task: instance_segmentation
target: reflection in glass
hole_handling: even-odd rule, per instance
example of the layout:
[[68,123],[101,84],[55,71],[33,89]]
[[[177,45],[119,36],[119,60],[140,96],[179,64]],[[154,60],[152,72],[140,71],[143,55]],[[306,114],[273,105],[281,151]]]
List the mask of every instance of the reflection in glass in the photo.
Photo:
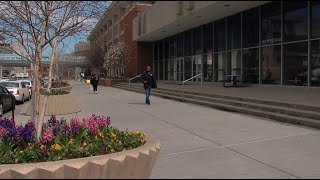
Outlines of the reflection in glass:
[[193,29],[193,55],[200,54],[202,54],[201,39],[201,29],[202,27],[200,26],[198,27]]
[[172,36],[170,39],[170,54],[171,58],[178,56],[177,55],[177,51],[176,53],[177,47],[176,36]]
[[243,12],[243,47],[251,47],[258,46],[259,44],[259,8],[254,8]]
[[164,60],[164,80],[168,80],[169,72],[168,60]]
[[185,57],[184,60],[184,80],[188,79],[192,77],[192,64],[191,57]]
[[192,43],[191,45],[192,41],[192,30],[188,30],[190,31],[187,31],[183,34],[185,34],[184,49],[184,55],[186,56],[190,56],[192,52],[190,51],[192,51],[191,47]]
[[158,43],[154,43],[154,60],[157,61],[158,59],[158,51],[159,53],[158,48]]
[[[192,59],[192,77],[193,77],[201,73],[202,73],[202,57],[201,55],[199,56],[193,56]],[[201,81],[201,76],[197,76],[199,77],[193,79],[193,81],[197,81],[197,82]]]
[[226,60],[226,54],[225,52],[221,52],[219,53],[215,53],[214,57],[215,65],[215,72],[216,76],[215,77],[215,81],[219,82],[223,81],[225,76]]
[[163,80],[164,76],[163,69],[163,61],[159,61],[159,80]]
[[261,78],[262,84],[277,84],[277,85],[281,84],[281,46],[279,45],[277,46],[273,46],[263,47],[261,50]]
[[280,43],[281,41],[281,2],[279,1],[275,1],[262,6],[261,7],[261,44],[264,45]]
[[283,47],[283,84],[286,85],[290,85],[305,86],[307,85],[308,73],[307,74],[308,68],[308,55],[307,51],[308,49],[307,42],[298,42],[300,43],[286,44]]
[[284,42],[302,40],[307,39],[308,35],[307,36],[308,30],[308,7],[307,9],[308,2],[306,1],[285,1],[283,2],[284,14]]
[[225,48],[226,39],[225,35],[226,27],[226,23],[225,18],[214,22],[214,44],[215,52],[224,51],[226,47]]
[[227,74],[230,75],[236,75],[240,76],[241,74],[241,51],[239,50],[236,50],[228,52],[227,57],[228,55],[227,68]]
[[251,49],[243,50],[243,81],[248,83],[257,84],[259,83],[259,52],[258,48],[253,48],[255,49]]
[[174,68],[175,62],[174,64],[175,60],[176,59],[172,59],[170,60],[169,61],[169,80],[174,80]]
[[212,82],[213,70],[212,72],[213,68],[213,63],[212,65],[213,61],[212,52],[210,52],[206,55],[203,55],[203,64],[202,62],[203,66],[203,81],[210,82]]
[[241,15],[239,12],[238,14],[231,16],[227,18],[227,32],[228,30],[227,37],[227,42],[228,50],[234,49],[238,49],[241,48]]
[[164,59],[168,59],[169,58],[169,54],[170,46],[169,39],[165,39],[164,42]]
[[156,80],[160,80],[158,78],[158,62],[154,62],[154,66],[153,73],[155,77]]
[[163,40],[159,41],[158,45],[159,43],[159,60],[163,60],[163,41],[161,41]]
[[177,35],[177,57],[182,57],[183,55],[183,35],[184,37],[183,33],[181,33]]
[[206,53],[209,51],[211,51],[213,47],[213,27],[212,23],[207,24],[203,25],[203,52]]
[[320,2],[318,1],[312,1],[310,2],[311,4],[311,34],[312,38],[320,38]]
[[320,41],[318,40],[314,41],[311,41],[311,52],[310,69],[310,80],[311,86],[320,86]]

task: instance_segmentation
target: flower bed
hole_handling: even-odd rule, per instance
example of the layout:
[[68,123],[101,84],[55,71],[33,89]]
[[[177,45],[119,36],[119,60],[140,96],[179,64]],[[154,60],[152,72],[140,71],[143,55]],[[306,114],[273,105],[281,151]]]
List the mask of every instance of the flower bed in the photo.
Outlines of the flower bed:
[[136,131],[129,132],[127,131],[121,131],[116,128],[110,126],[110,117],[92,115],[91,117],[86,118],[81,121],[74,117],[69,123],[64,119],[59,120],[53,115],[43,126],[40,142],[35,140],[35,126],[33,122],[29,121],[23,126],[17,126],[14,121],[7,118],[0,118],[0,164],[9,164],[28,163],[52,161],[71,159],[94,156],[107,154],[124,151],[136,148],[145,144],[147,139],[143,133]]
[[[50,95],[62,95],[69,94],[71,92],[72,88],[72,87],[69,83],[65,82],[56,82],[52,83],[52,85]],[[44,95],[46,90],[46,87],[48,86],[43,86],[45,87],[41,87],[40,90],[41,95]]]

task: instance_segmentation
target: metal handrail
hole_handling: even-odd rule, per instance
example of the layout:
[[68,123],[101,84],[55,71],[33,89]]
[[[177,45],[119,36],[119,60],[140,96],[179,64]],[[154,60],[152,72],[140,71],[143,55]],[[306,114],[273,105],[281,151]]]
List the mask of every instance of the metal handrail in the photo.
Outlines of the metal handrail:
[[194,76],[184,81],[183,82],[183,100],[185,103],[185,94],[184,96],[185,92],[184,87],[185,82],[189,81],[199,76],[201,76],[201,88],[203,83],[203,78],[202,73],[199,74]]
[[130,79],[129,80],[129,85],[132,85],[130,84],[131,80],[132,80],[136,78],[141,77],[142,74],[140,74]]

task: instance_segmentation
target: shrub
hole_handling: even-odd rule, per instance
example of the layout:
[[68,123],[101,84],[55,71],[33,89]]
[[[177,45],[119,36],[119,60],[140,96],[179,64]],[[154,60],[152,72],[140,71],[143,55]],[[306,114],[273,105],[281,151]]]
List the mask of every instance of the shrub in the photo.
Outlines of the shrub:
[[40,141],[36,141],[35,134],[35,126],[33,122],[29,121],[23,126],[16,126],[15,121],[7,118],[0,118],[0,164],[27,163],[51,161],[70,159],[101,155],[123,151],[136,148],[146,143],[145,135],[143,133],[136,131],[121,131],[118,129],[110,126],[111,121],[110,117],[100,116],[93,115],[80,121],[78,118],[72,118],[69,123],[64,119],[58,120],[53,114],[48,121],[43,125],[41,137]]

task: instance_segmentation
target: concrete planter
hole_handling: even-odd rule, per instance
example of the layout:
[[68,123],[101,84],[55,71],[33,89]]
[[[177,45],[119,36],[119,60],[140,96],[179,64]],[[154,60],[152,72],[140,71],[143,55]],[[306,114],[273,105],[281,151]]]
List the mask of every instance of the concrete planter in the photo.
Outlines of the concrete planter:
[[149,178],[153,167],[158,157],[160,150],[160,142],[158,141],[148,140],[146,144],[138,148],[118,153],[106,155],[75,159],[58,161],[35,163],[20,164],[0,165],[0,179],[23,179],[27,178],[40,179],[73,179],[77,178],[82,179],[86,178],[89,179],[103,179],[110,178],[114,179],[125,178],[131,179],[140,178]]
[[[55,88],[51,88],[51,91],[62,91],[71,92],[72,88],[72,86],[66,86],[68,87]],[[46,90],[46,88],[41,87],[41,90]]]
[[[48,99],[45,111],[45,115],[47,116],[51,116],[52,114],[59,115],[63,115],[76,113],[81,111],[81,110],[76,100],[70,92],[69,94],[63,95],[50,95],[48,98]],[[32,103],[29,103],[25,113],[23,113],[30,116],[32,113]],[[40,97],[40,103],[41,105],[44,97],[42,94]]]
[[110,87],[116,84],[122,83],[127,81],[124,79],[100,79],[99,81],[99,85]]

